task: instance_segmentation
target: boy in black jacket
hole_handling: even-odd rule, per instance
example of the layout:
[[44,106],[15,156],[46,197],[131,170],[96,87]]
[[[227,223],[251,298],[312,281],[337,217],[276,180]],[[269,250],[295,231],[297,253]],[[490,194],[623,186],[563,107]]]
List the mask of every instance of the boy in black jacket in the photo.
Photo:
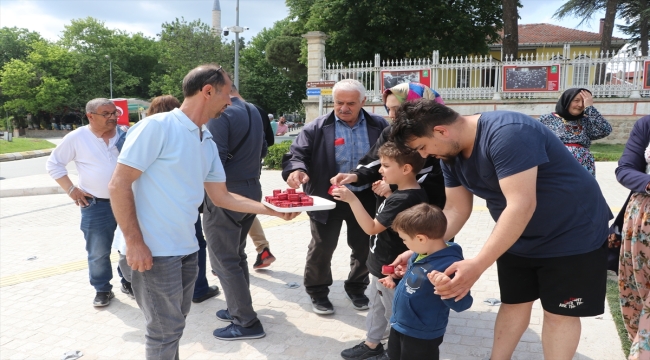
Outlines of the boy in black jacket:
[[397,190],[393,192],[377,207],[375,219],[370,216],[356,196],[344,186],[334,189],[332,194],[336,200],[348,202],[357,221],[363,230],[370,235],[370,253],[366,264],[370,273],[369,300],[369,313],[366,320],[367,340],[352,348],[344,350],[340,355],[345,359],[363,359],[382,354],[385,350],[380,341],[384,335],[392,312],[393,290],[385,287],[377,281],[384,276],[381,271],[383,265],[390,264],[397,257],[407,249],[397,233],[390,229],[392,222],[399,213],[413,206],[427,201],[427,194],[420,186],[416,179],[416,174],[421,170],[424,160],[417,152],[404,153],[399,150],[393,142],[386,142],[378,151],[381,164],[380,172],[385,182],[397,186]]

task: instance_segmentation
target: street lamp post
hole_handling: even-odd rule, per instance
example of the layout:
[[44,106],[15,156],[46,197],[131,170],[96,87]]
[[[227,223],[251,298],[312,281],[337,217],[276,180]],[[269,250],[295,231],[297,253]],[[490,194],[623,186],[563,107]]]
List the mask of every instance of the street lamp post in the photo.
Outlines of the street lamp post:
[[105,55],[105,59],[106,57],[109,61],[109,70],[110,88],[110,96],[111,100],[113,98],[112,85],[112,61],[109,55]]
[[224,28],[224,33],[223,31],[224,37],[228,35],[230,31],[235,33],[235,57],[234,78],[234,83],[237,88],[239,88],[239,34],[250,28],[246,27],[239,27],[239,0],[237,0],[236,5],[236,25],[234,26]]

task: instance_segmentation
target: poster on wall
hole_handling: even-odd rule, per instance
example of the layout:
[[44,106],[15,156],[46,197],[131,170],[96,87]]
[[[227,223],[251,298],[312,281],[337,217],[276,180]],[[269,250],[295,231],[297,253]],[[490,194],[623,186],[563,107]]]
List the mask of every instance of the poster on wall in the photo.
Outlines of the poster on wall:
[[129,124],[129,112],[127,99],[111,99],[111,100],[115,105],[117,109],[118,113],[118,125],[124,125],[128,126]]
[[420,83],[427,86],[430,86],[430,72],[429,68],[424,70],[410,70],[388,71],[381,71],[382,87],[382,93],[385,89],[390,88],[403,83],[408,83],[412,82],[416,83]]
[[643,89],[646,90],[650,90],[650,60],[647,60],[643,62]]
[[547,92],[559,90],[560,68],[559,64],[544,66],[504,66],[503,77],[503,92],[519,92]]

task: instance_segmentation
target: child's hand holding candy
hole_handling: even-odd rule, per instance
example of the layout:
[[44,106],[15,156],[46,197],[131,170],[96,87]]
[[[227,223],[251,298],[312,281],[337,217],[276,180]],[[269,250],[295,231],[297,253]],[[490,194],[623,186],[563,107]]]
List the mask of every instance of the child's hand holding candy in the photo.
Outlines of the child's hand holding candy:
[[384,278],[378,280],[383,286],[389,289],[394,289],[396,286],[392,276],[388,276]]

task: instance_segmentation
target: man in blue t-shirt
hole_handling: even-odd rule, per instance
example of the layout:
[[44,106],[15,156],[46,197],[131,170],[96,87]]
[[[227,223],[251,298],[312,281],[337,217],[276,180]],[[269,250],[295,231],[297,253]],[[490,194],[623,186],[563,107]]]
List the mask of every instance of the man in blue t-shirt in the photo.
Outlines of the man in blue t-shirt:
[[[430,100],[403,103],[398,111],[391,135],[398,144],[419,151],[422,156],[433,156],[442,160],[447,199],[444,210],[449,223],[444,239],[449,239],[457,234],[472,213],[473,195],[484,198],[496,225],[477,257],[453,263],[444,273],[456,275],[448,285],[436,289],[443,299],[464,297],[483,272],[496,261],[502,302],[496,324],[491,360],[510,359],[521,336],[528,326],[533,302],[540,298],[544,310],[543,343],[544,357],[548,359],[570,359],[575,352],[580,338],[580,317],[603,314],[606,283],[606,250],[603,246],[607,235],[608,221],[612,216],[596,180],[580,166],[552,132],[529,116],[515,112],[497,111],[467,116],[462,116],[445,106]],[[406,252],[400,260],[407,260]]]

